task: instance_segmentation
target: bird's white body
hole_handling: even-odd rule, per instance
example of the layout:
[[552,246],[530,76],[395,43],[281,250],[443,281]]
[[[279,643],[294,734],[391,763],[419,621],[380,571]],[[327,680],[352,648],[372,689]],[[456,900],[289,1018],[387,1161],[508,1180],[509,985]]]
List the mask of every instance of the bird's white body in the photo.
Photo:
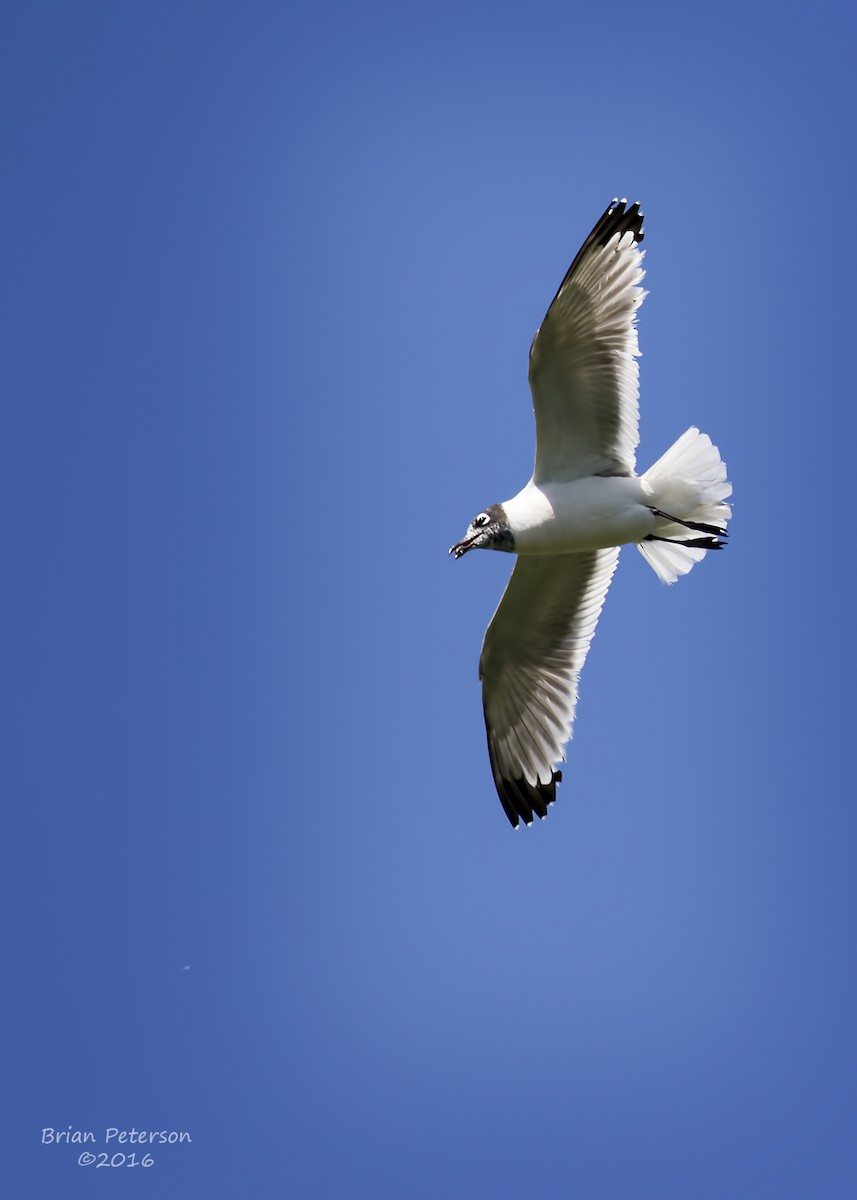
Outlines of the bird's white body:
[[514,497],[503,504],[518,554],[558,554],[599,549],[631,543],[637,543],[653,532],[659,523],[651,508],[656,505],[651,488],[641,477],[594,476],[571,481],[537,484],[532,480]]

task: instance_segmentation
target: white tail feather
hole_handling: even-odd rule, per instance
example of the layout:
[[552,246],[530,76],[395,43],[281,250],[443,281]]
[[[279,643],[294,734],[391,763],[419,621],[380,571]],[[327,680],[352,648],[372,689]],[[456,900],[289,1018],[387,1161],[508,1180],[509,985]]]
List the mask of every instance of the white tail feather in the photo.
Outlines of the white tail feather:
[[[651,490],[652,506],[676,518],[716,526],[725,530],[726,524],[731,515],[731,507],[725,502],[733,488],[726,478],[726,467],[708,436],[691,426],[641,478]],[[672,583],[692,569],[693,565],[704,557],[707,551],[701,547],[683,546],[676,541],[649,541],[638,544],[638,550],[663,581]],[[653,531],[660,537],[676,539],[694,537],[691,531],[673,522],[664,521]]]
[[668,584],[674,583],[679,577],[688,573],[696,562],[700,561],[707,553],[703,548],[687,547],[675,543],[654,541],[638,543],[638,548],[643,556],[662,581]]

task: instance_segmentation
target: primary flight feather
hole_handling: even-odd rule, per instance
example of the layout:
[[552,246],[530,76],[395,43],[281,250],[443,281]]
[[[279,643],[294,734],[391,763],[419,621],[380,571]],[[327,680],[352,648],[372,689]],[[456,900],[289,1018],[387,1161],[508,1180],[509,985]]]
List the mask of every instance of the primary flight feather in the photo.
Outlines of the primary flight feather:
[[499,798],[512,825],[544,816],[555,797],[564,747],[571,734],[580,675],[623,544],[634,543],[661,579],[671,584],[708,553],[723,546],[731,510],[726,501],[732,490],[718,451],[706,435],[691,427],[642,477],[635,473],[635,453],[639,440],[637,311],[643,299],[643,217],[637,204],[614,200],[589,234],[567,272],[530,347],[529,376],[536,421],[537,446],[533,476],[517,496],[479,512],[451,553],[457,558],[474,548],[501,550],[518,555],[510,580],[485,636],[479,667],[490,763]]

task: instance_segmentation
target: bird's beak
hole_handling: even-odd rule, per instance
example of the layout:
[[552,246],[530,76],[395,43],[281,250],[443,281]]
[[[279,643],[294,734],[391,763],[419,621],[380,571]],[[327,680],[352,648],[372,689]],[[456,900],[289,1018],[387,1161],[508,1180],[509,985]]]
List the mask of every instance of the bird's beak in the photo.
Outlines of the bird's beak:
[[454,556],[455,560],[459,558],[472,548],[476,540],[476,535],[464,539],[450,548],[449,554]]

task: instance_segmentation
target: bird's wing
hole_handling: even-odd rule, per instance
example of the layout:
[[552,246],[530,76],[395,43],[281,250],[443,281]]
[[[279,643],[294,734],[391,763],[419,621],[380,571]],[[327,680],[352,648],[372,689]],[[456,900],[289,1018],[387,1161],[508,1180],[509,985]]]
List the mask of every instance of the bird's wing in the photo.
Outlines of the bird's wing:
[[529,377],[536,419],[537,439],[534,480],[568,480],[596,474],[633,474],[638,441],[638,382],[636,312],[646,293],[641,287],[643,252],[637,247],[643,237],[643,218],[637,202],[626,208],[626,201],[613,201],[589,235],[571,265],[533,341],[529,361]]
[[550,556],[519,556],[501,602],[485,634],[480,664],[489,755],[495,784],[506,814],[515,827],[521,817],[529,825],[535,813],[544,818],[561,775],[553,766],[563,759],[563,748],[570,735],[578,692],[578,681],[618,558],[618,547],[589,552]]

